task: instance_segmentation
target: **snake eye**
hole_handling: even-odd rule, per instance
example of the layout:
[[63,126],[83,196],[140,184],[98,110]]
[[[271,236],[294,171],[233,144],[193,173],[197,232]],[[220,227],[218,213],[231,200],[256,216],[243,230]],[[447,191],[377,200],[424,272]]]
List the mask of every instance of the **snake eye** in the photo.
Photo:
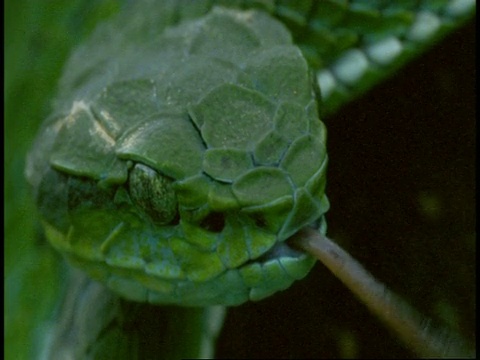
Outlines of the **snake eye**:
[[131,198],[138,208],[152,220],[156,225],[165,225],[173,222],[177,217],[177,200],[172,185],[172,181],[149,167],[142,164],[136,164],[129,174],[129,190]]
[[217,233],[222,231],[225,226],[225,217],[223,213],[217,212],[212,212],[203,219],[200,224],[201,227],[206,230]]

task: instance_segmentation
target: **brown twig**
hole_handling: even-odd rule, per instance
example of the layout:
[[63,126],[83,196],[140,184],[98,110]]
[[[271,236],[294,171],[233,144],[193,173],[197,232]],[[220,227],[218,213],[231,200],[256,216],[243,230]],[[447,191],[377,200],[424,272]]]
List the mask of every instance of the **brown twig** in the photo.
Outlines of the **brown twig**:
[[293,244],[297,245],[317,258],[361,300],[369,309],[373,313],[381,319],[404,343],[407,347],[411,349],[418,355],[424,358],[475,358],[475,351],[473,347],[469,346],[461,336],[448,329],[440,329],[432,326],[432,321],[417,311],[401,298],[388,289],[385,285],[376,280],[364,267],[333,241],[311,228],[305,228],[292,237]]

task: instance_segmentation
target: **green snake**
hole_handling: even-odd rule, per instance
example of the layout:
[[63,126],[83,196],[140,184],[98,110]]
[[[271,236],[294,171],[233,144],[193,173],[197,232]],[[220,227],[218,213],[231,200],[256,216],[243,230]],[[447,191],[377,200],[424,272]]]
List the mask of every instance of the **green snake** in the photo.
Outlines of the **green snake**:
[[[407,59],[424,41],[441,32],[445,20],[463,14],[460,2],[449,2],[434,12],[422,9],[417,17],[407,10],[383,3],[382,14],[359,1],[347,9],[341,2],[304,2],[295,9],[282,2],[242,2],[228,8],[201,1],[190,7],[176,2],[142,2],[99,29],[71,58],[65,70],[52,116],[44,123],[27,163],[27,176],[34,190],[48,240],[74,264],[128,300],[191,306],[232,305],[264,298],[305,276],[314,264],[313,258],[290,248],[284,241],[309,223],[326,232],[324,217],[329,205],[325,194],[326,132],[318,113],[327,113],[364,89],[352,87],[359,81],[366,88]],[[363,26],[370,18],[376,27]]]

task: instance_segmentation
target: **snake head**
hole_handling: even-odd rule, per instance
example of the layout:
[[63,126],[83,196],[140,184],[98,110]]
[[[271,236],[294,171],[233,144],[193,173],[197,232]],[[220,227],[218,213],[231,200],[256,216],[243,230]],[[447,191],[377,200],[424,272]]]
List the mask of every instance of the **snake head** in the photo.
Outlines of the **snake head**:
[[[217,304],[234,305],[268,296],[307,274],[315,261],[309,256],[290,248],[285,241],[303,226],[315,224],[325,231],[323,216],[329,206],[325,192],[327,157],[325,128],[318,116],[318,105],[307,63],[284,26],[264,13],[255,11],[244,12],[217,8],[204,17],[168,28],[158,36],[146,36],[155,32],[150,27],[139,40],[126,37],[126,46],[117,46],[105,59],[89,65],[81,64],[86,49],[100,46],[89,42],[71,58],[61,87],[71,98],[63,101],[41,131],[30,157],[27,174],[37,194],[37,200],[49,241],[72,262],[128,299],[153,303],[198,306]],[[108,30],[124,25],[113,22]],[[94,71],[99,74],[94,80],[88,76]]]

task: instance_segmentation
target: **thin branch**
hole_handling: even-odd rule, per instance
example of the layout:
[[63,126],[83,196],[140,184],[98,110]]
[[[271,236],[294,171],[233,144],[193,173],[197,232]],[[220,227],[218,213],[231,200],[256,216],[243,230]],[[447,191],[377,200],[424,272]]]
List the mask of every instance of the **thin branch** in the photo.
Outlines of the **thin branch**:
[[449,329],[444,328],[440,329],[432,326],[432,321],[417,311],[401,298],[388,289],[385,285],[376,280],[364,267],[334,242],[313,229],[305,228],[291,238],[294,243],[317,258],[339,279],[377,316],[402,340],[404,344],[418,355],[424,358],[475,358],[475,349],[467,344],[462,337]]

